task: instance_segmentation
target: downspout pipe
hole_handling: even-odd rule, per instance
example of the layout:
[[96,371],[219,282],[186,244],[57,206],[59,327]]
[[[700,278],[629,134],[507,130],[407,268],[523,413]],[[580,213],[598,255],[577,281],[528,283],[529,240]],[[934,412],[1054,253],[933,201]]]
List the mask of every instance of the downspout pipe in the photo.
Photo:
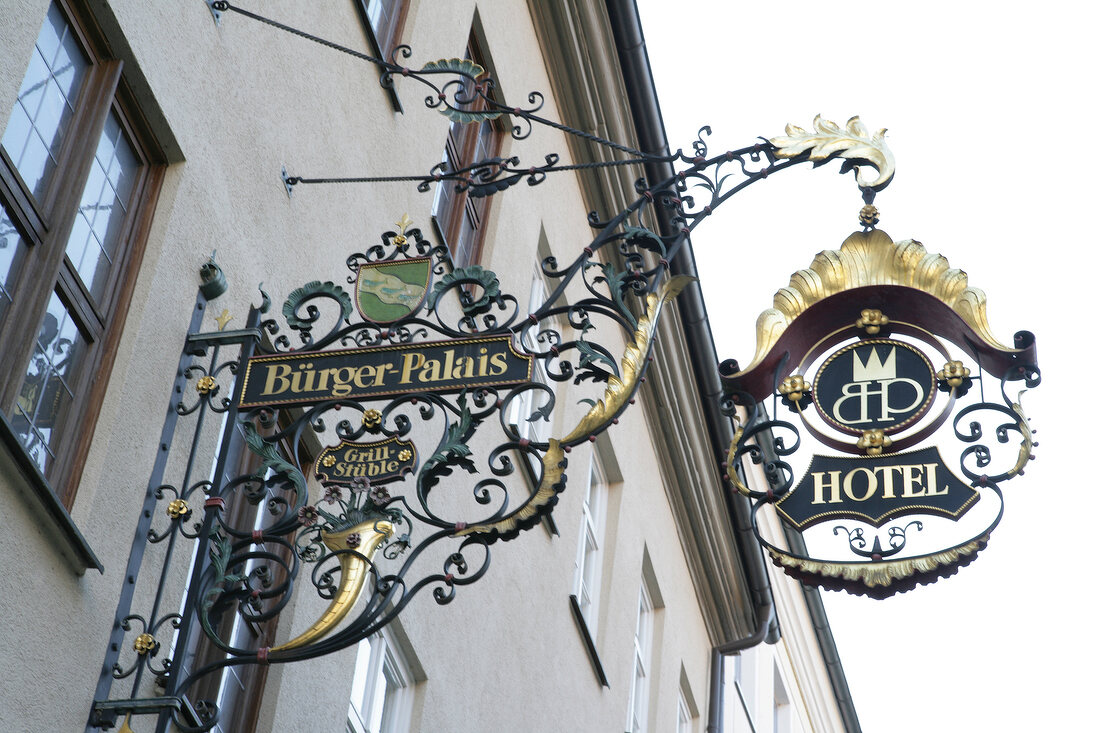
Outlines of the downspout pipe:
[[[707,733],[721,731],[724,682],[724,657],[765,642],[774,643],[778,640],[778,628],[773,622],[773,597],[762,551],[753,534],[749,501],[742,496],[724,492],[740,555],[744,565],[753,605],[754,631],[750,636],[720,644],[712,650],[710,699],[707,718]],[[669,148],[635,0],[606,0],[607,11],[614,36],[640,149],[646,153],[667,157]],[[677,304],[702,402],[704,416],[716,466],[721,461],[733,436],[732,422],[720,413],[718,406],[721,392],[716,351],[701,291],[697,282],[678,296]],[[698,277],[698,270],[689,238],[671,264],[672,273]],[[646,179],[652,181],[666,180],[676,172],[669,162],[652,162],[645,165]],[[657,211],[662,236],[673,233],[668,211]]]

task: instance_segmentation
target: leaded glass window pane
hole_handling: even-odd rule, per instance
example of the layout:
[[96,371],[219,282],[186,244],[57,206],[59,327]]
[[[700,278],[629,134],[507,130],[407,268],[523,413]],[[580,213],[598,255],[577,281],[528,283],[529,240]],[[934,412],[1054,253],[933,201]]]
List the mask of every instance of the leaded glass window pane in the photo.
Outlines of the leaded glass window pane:
[[101,136],[73,229],[67,244],[66,254],[95,300],[100,301],[119,245],[121,228],[126,215],[126,208],[140,164],[134,150],[124,134],[116,115],[112,111]]
[[0,323],[14,299],[13,291],[18,272],[23,259],[26,255],[27,245],[21,236],[4,208],[0,207]]
[[30,359],[15,405],[13,423],[28,453],[42,471],[46,471],[56,456],[58,448],[54,428],[61,425],[74,397],[72,387],[89,345],[76,326],[71,315],[55,292],[51,298]]
[[60,10],[52,4],[40,34],[14,108],[0,143],[11,158],[24,182],[36,198],[41,199],[49,184],[73,113],[77,96],[89,64]]

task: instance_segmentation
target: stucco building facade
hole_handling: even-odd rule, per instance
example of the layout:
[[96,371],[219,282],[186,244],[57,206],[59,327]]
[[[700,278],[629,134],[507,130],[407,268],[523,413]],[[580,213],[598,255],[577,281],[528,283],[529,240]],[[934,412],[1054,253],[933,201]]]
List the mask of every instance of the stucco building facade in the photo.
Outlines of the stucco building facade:
[[[482,264],[523,304],[534,308],[552,289],[537,269],[542,258],[571,261],[592,238],[587,211],[608,217],[635,199],[634,179],[665,172],[640,166],[589,167],[477,201],[445,188],[422,194],[409,182],[285,187],[281,170],[304,176],[422,175],[444,160],[457,167],[493,155],[533,161],[552,151],[576,166],[615,160],[617,151],[543,124],[518,139],[503,125],[462,125],[423,105],[424,89],[399,76],[388,90],[371,64],[230,11],[217,23],[204,0],[0,0],[0,115],[5,122],[0,165],[0,303],[2,447],[0,451],[0,610],[6,620],[0,658],[8,672],[0,693],[0,716],[11,730],[84,730],[121,594],[130,582],[127,559],[177,373],[177,360],[192,321],[199,270],[214,252],[230,288],[201,313],[200,330],[217,332],[220,312],[241,324],[261,285],[277,305],[307,280],[342,281],[347,254],[364,250],[405,214],[432,241],[447,244],[454,265]],[[714,405],[715,361],[702,297],[693,285],[663,315],[646,384],[618,425],[569,456],[569,481],[549,521],[495,547],[491,569],[444,606],[419,597],[383,633],[333,654],[217,681],[223,731],[662,731],[851,731],[859,728],[818,598],[765,565],[748,529],[746,509],[722,481],[719,459],[730,436]],[[367,55],[389,55],[401,43],[413,49],[410,66],[447,58],[474,58],[492,72],[500,102],[523,107],[533,89],[545,94],[541,117],[652,153],[666,145],[633,2],[342,0],[322,4],[274,0],[246,8]],[[325,603],[304,583],[279,619],[276,642],[306,629]],[[583,413],[565,382],[556,388],[564,405],[540,431],[561,436]],[[181,603],[187,563],[169,572],[165,606]],[[200,475],[212,472],[214,437],[197,452]],[[155,716],[131,716],[134,731],[154,731]],[[163,658],[174,642],[168,627],[156,631]],[[123,636],[124,657],[131,658],[136,627]],[[690,250],[672,266],[691,275]]]

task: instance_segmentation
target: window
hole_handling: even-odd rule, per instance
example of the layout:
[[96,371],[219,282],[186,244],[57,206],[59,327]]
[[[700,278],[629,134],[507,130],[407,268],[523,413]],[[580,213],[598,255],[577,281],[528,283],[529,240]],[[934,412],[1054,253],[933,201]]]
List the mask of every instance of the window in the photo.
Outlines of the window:
[[692,733],[696,728],[695,724],[699,714],[697,703],[691,689],[685,667],[681,664],[680,681],[678,689],[677,706],[676,733]]
[[574,594],[591,636],[595,639],[601,575],[602,555],[608,488],[606,479],[598,458],[593,451],[587,479],[582,510],[582,520],[575,571]]
[[65,505],[70,506],[105,382],[96,375],[110,367],[163,169],[152,161],[152,143],[131,123],[137,116],[129,91],[121,81],[121,62],[107,58],[102,40],[87,33],[68,3],[56,0],[49,7],[15,104],[0,139],[0,344],[0,404],[25,452],[43,473]]
[[400,39],[408,6],[407,0],[357,0],[361,12],[366,19],[370,37],[376,53],[384,60],[389,60]]
[[792,711],[790,698],[778,667],[775,665],[773,674],[774,682],[773,729],[774,733],[792,733]]
[[399,733],[410,729],[412,705],[412,686],[414,682],[409,665],[386,629],[360,643],[355,667],[347,725],[347,733]]
[[[200,700],[214,700],[219,708],[219,722],[211,729],[211,733],[253,733],[257,730],[268,672],[267,665],[238,665],[224,667],[200,677],[190,689],[183,691],[193,703]],[[235,647],[256,649],[273,645],[278,631],[279,616],[258,624],[247,620],[240,615],[241,604],[248,601],[221,599],[212,609],[210,621],[219,636]],[[273,516],[269,509],[269,499],[294,501],[288,490],[268,484],[255,502],[245,500],[240,490],[230,501],[223,518],[229,526],[257,530],[270,525]],[[247,447],[241,423],[228,423],[224,417],[216,457],[225,448],[221,441],[230,440],[225,468],[220,480],[223,486],[237,477],[257,473],[262,467],[261,458]],[[291,565],[290,548],[269,543],[265,548],[274,561],[249,560],[240,571],[251,577],[276,586],[286,580],[285,568]],[[189,637],[189,651],[184,660],[182,676],[226,657],[226,653],[206,635],[195,618]],[[287,427],[287,412],[282,410],[276,429],[253,425],[259,433],[267,435]],[[298,465],[311,465],[313,456],[308,446],[299,446]],[[288,456],[291,450],[290,440],[278,444],[283,455]],[[189,578],[196,560],[197,542],[193,549]],[[215,479],[216,459],[211,469],[210,481]],[[264,479],[271,479],[272,473],[268,469]]]
[[677,722],[676,733],[691,733],[692,716],[683,691],[681,690],[677,700]]
[[651,673],[654,606],[644,581],[639,592],[638,610],[633,648],[634,652],[632,677],[627,725],[627,733],[644,733],[647,727],[649,695],[649,681]]
[[[468,191],[458,192],[454,182],[442,182],[437,185],[432,214],[440,236],[449,249],[454,267],[461,268],[476,263],[480,257],[489,209],[489,199],[485,197],[471,197]],[[456,170],[499,155],[503,138],[503,125],[498,119],[466,123],[452,122],[449,129],[442,159],[448,171]],[[475,35],[471,32],[464,57],[488,69],[487,59]],[[472,102],[463,108],[467,111],[481,111],[487,108],[486,101],[475,93],[473,83],[467,80],[459,99],[473,98]]]
[[755,702],[750,710],[749,700],[755,700],[754,673],[756,660],[754,650],[748,649],[724,660],[727,681],[732,677],[735,698],[726,697],[733,700],[731,708],[735,723],[734,730],[740,730],[738,723],[742,723],[752,730],[756,707]]

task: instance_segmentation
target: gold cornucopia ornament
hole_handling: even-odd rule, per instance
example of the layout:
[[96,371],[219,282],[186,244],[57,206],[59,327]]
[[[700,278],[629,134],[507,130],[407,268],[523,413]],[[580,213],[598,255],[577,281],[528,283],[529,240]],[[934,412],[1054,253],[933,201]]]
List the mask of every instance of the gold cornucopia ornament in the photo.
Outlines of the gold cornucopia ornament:
[[324,613],[306,630],[292,639],[271,649],[272,653],[305,646],[324,637],[337,627],[356,604],[366,584],[375,552],[383,542],[394,534],[395,528],[392,522],[382,519],[372,519],[341,530],[321,533],[321,540],[330,552],[338,553],[340,584]]

